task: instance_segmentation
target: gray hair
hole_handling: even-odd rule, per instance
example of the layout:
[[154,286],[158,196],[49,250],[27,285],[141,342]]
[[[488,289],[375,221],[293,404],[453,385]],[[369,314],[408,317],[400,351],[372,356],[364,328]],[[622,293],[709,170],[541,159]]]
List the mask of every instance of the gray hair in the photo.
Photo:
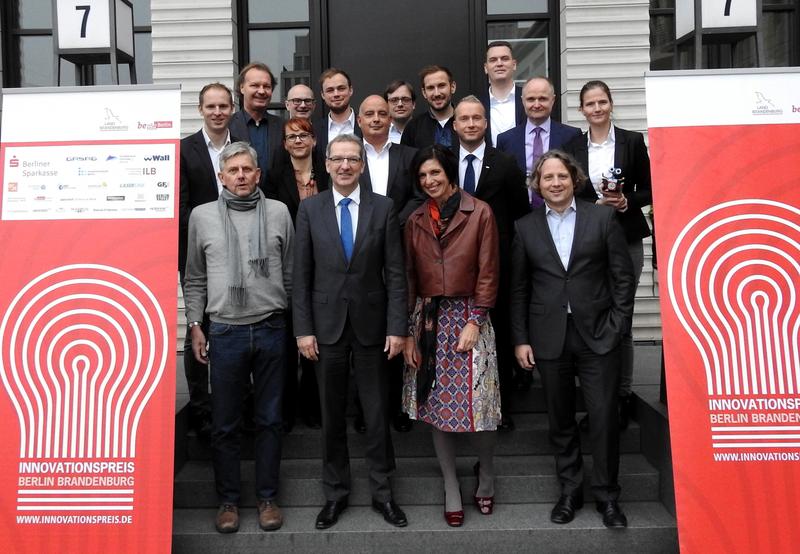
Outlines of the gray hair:
[[332,145],[337,143],[348,142],[358,145],[359,149],[359,154],[362,160],[366,160],[366,156],[362,140],[354,134],[345,133],[337,136],[329,142],[326,147],[325,154],[326,158],[330,157]]
[[258,156],[256,151],[249,143],[242,141],[237,142],[233,142],[227,145],[222,151],[219,156],[220,168],[220,172],[224,171],[226,161],[231,158],[242,154],[246,154],[250,156],[254,166],[258,167]]

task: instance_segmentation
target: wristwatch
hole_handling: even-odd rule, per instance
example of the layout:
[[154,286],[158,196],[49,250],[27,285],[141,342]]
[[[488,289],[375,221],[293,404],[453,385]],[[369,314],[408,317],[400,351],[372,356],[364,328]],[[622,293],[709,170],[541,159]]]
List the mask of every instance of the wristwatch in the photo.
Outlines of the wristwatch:
[[190,329],[190,331],[193,327],[198,326],[202,324],[202,322],[198,321],[193,321],[188,323],[188,329]]

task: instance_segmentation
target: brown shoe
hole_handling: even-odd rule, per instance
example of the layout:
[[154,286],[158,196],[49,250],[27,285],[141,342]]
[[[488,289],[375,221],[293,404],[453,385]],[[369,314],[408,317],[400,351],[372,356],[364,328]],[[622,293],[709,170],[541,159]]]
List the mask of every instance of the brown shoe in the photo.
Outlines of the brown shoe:
[[238,531],[239,527],[239,522],[238,507],[232,504],[222,504],[218,510],[215,523],[216,529],[219,533],[233,533]]
[[278,529],[282,526],[283,520],[281,512],[277,504],[274,500],[262,500],[258,502],[259,524],[260,528],[265,531],[273,531]]

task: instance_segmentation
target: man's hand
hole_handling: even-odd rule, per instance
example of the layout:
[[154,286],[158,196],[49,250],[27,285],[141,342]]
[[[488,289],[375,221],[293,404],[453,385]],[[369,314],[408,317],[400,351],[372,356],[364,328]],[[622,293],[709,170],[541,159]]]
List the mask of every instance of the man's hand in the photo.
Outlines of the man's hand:
[[190,330],[192,351],[196,360],[200,363],[204,364],[208,364],[207,341],[200,325],[194,325]]
[[479,337],[479,329],[478,325],[472,322],[467,322],[461,332],[456,350],[458,352],[466,352],[472,350],[475,346]]
[[313,361],[318,361],[318,357],[319,351],[317,341],[315,335],[309,335],[307,336],[302,336],[297,338],[298,351],[306,358]]
[[406,339],[406,337],[398,336],[387,336],[385,343],[384,352],[388,352],[388,359],[391,359],[398,355],[403,353]]
[[421,358],[421,355],[414,337],[410,336],[405,339],[403,354],[406,365],[414,369],[418,369]]
[[535,366],[535,361],[532,348],[529,344],[515,345],[515,357],[520,367],[527,370],[533,370]]

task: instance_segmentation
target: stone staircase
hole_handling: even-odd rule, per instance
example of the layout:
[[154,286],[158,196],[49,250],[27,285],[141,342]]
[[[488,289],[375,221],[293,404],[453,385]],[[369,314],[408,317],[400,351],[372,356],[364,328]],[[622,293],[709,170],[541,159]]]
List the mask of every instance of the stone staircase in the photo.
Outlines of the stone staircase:
[[[560,526],[549,522],[549,512],[558,495],[541,386],[536,380],[530,393],[517,393],[514,431],[499,434],[496,455],[496,503],[494,515],[484,516],[469,502],[476,482],[471,470],[475,460],[467,436],[459,436],[458,465],[466,516],[463,528],[448,528],[443,518],[443,486],[427,425],[417,423],[409,434],[392,432],[398,464],[393,480],[394,497],[409,517],[409,526],[403,529],[393,528],[371,509],[364,455],[364,437],[350,430],[348,438],[353,476],[350,506],[335,527],[321,532],[314,528],[315,517],[324,501],[321,488],[321,433],[298,424],[284,440],[279,503],[284,512],[285,524],[278,532],[266,533],[257,528],[251,439],[244,440],[241,526],[238,534],[218,535],[213,524],[217,505],[208,443],[193,436],[186,436],[179,412],[176,445],[176,475],[174,485],[173,549],[175,553],[251,552],[264,548],[280,552],[551,552],[678,552],[675,518],[662,502],[664,480],[642,453],[643,429],[635,422],[622,434],[620,480],[622,491],[621,503],[629,519],[629,528],[621,531],[606,530],[590,501],[571,524]],[[587,456],[587,476],[591,466],[591,456]],[[587,486],[586,498],[592,498]]]

